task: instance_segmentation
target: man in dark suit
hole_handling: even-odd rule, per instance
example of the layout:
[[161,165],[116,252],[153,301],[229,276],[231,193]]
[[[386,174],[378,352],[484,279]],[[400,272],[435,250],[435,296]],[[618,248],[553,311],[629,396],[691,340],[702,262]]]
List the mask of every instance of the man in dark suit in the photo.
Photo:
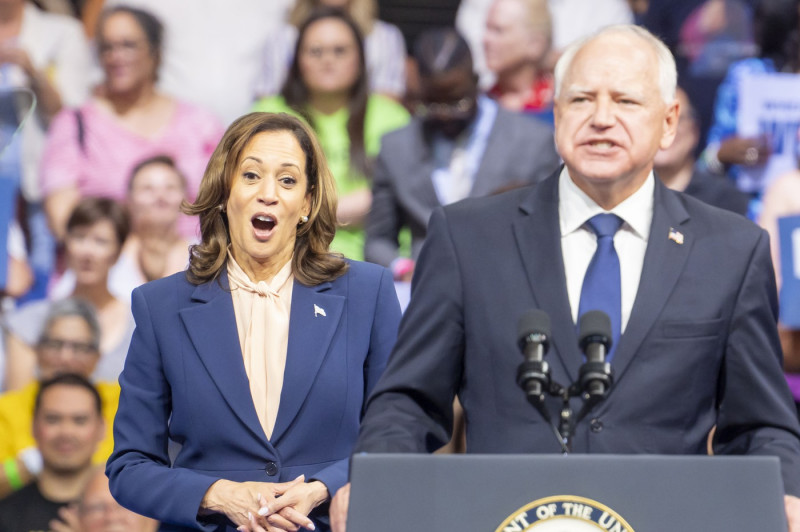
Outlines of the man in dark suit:
[[[478,94],[477,77],[473,72],[473,63],[468,44],[454,29],[437,29],[424,32],[415,44],[415,56],[421,76],[421,101],[415,118],[408,126],[384,136],[375,171],[372,204],[366,227],[365,259],[391,268],[397,280],[409,279],[426,234],[427,223],[434,208],[469,197],[485,196],[500,191],[541,181],[557,168],[559,159],[554,146],[552,129],[535,119],[501,109],[495,101]],[[410,229],[412,239],[410,257],[400,257],[398,239],[402,227]]]
[[[467,451],[474,453],[557,453],[561,444],[513,381],[522,358],[516,343],[516,322],[528,309],[543,309],[553,319],[549,359],[553,379],[563,384],[575,381],[583,360],[575,326],[587,292],[594,292],[595,261],[608,265],[611,250],[617,258],[617,283],[608,272],[603,287],[616,289],[618,338],[611,363],[616,378],[606,398],[574,429],[573,450],[579,453],[705,454],[708,435],[716,425],[713,447],[716,454],[775,455],[781,462],[790,532],[800,532],[800,429],[781,369],[781,354],[776,326],[777,298],[766,233],[741,216],[715,209],[686,195],[669,190],[652,175],[654,155],[674,140],[680,108],[675,98],[675,63],[666,47],[644,29],[633,26],[611,27],[567,49],[556,69],[555,141],[566,167],[534,188],[483,199],[468,200],[434,212],[416,273],[411,297],[390,362],[368,403],[355,452],[430,452],[449,439],[452,397],[458,393],[467,421]],[[616,233],[598,229],[597,215],[618,220]],[[345,489],[331,512],[339,517],[347,497]],[[558,399],[544,404],[554,419],[558,413]]]

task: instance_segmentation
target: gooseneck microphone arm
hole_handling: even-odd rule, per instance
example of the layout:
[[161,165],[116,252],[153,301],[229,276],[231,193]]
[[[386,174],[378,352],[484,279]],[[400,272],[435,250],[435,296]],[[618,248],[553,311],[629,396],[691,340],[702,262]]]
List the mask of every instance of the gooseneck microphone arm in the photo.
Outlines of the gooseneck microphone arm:
[[[534,406],[553,431],[564,454],[571,452],[571,442],[574,426],[588,414],[596,404],[605,398],[613,382],[613,373],[606,357],[612,343],[611,324],[608,315],[601,311],[590,311],[581,316],[579,322],[579,344],[586,358],[579,371],[579,380],[568,387],[564,387],[551,379],[549,364],[543,359],[549,350],[551,325],[550,318],[544,311],[536,309],[528,312],[520,319],[518,330],[518,345],[526,360],[517,369],[517,383],[523,389],[530,404]],[[545,403],[546,395],[560,398],[562,403],[558,427],[554,425]],[[579,396],[583,399],[583,405],[578,415],[573,416],[569,399]]]

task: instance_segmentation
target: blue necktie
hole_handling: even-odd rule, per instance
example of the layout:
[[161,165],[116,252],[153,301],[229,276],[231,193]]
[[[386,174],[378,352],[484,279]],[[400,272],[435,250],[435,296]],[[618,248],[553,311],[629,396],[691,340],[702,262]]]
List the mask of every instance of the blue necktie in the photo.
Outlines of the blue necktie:
[[612,346],[607,356],[608,362],[612,358],[619,340],[621,327],[621,280],[619,259],[615,249],[613,240],[615,234],[624,221],[615,214],[606,213],[596,215],[587,222],[597,237],[597,247],[585,274],[580,297],[579,308],[579,317],[588,311],[597,310],[605,312],[610,318],[612,330]]

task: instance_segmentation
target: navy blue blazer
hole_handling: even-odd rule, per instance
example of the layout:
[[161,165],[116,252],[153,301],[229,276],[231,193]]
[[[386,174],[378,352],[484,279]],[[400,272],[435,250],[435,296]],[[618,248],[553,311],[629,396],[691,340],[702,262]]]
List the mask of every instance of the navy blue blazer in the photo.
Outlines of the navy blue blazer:
[[[125,367],[120,377],[121,395],[114,427],[114,451],[106,466],[112,493],[119,502],[134,511],[174,526],[161,529],[236,530],[222,515],[198,519],[197,512],[205,492],[216,480],[288,482],[301,474],[324,482],[332,494],[347,481],[348,459],[357,436],[366,398],[384,369],[396,337],[400,311],[391,276],[383,267],[351,261],[348,272],[334,281],[309,288],[296,281],[293,288],[287,357],[281,400],[271,440],[266,438],[256,413],[244,367],[227,275],[224,271],[219,280],[196,286],[188,283],[183,272],[145,285],[132,292],[132,307],[136,325]],[[321,507],[311,513],[318,530],[328,530],[326,511]],[[169,438],[183,446],[171,466],[167,448]]]
[[[656,180],[653,218],[636,299],[612,363],[616,380],[607,398],[576,427],[573,449],[580,453],[705,454],[708,432],[716,425],[715,451],[719,454],[760,454],[780,457],[786,491],[800,496],[800,431],[794,406],[782,373],[780,344],[777,333],[777,295],[766,232],[741,216],[712,207],[686,195],[669,190]],[[554,380],[566,385],[577,380],[582,357],[567,295],[558,216],[558,172],[539,185],[493,197],[467,200],[434,212],[414,277],[411,300],[402,321],[394,353],[369,402],[356,449],[360,451],[428,452],[449,440],[453,396],[458,393],[467,419],[467,451],[477,453],[556,453],[561,450],[555,436],[515,383],[517,366],[524,360],[516,343],[517,321],[528,309],[544,309],[552,319],[551,347],[547,356]],[[547,403],[552,419],[558,419],[560,400]],[[582,405],[577,398],[572,406],[577,413]]]

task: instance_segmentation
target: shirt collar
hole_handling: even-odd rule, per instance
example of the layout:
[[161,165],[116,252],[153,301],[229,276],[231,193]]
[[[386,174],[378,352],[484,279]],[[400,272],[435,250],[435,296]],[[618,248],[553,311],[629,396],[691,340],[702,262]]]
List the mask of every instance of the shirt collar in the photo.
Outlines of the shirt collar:
[[594,215],[606,212],[614,213],[622,219],[629,230],[646,242],[648,238],[652,219],[654,201],[655,177],[652,170],[642,186],[629,197],[609,211],[606,211],[576,185],[570,177],[565,165],[559,175],[559,218],[562,237],[578,230]]

